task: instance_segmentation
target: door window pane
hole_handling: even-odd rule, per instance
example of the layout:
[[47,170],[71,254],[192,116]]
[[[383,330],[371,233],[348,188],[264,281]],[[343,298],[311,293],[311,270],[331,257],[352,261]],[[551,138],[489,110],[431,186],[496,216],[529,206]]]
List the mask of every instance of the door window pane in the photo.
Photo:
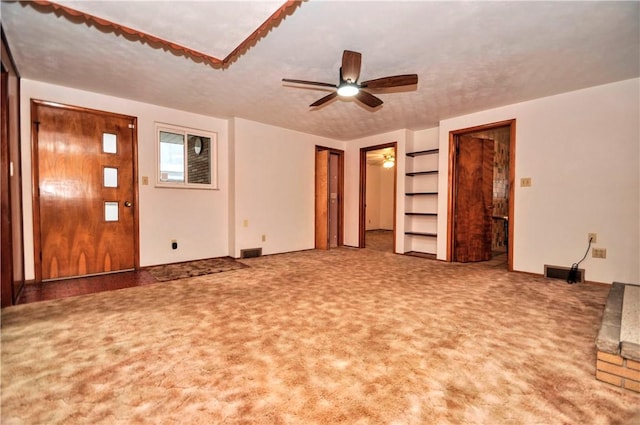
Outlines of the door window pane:
[[106,153],[110,153],[114,154],[117,153],[117,138],[115,134],[105,133],[103,133],[103,152]]
[[104,204],[105,208],[104,212],[105,216],[105,221],[110,222],[117,222],[119,217],[118,216],[118,202],[105,202]]
[[116,168],[106,167],[104,168],[104,172],[103,181],[104,187],[118,187],[118,169]]

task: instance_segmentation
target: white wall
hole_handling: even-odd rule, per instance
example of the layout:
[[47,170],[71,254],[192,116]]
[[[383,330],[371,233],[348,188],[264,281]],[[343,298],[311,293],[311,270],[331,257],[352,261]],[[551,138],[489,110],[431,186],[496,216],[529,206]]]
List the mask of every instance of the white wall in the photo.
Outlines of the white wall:
[[[233,256],[239,257],[241,249],[262,247],[264,254],[270,254],[314,248],[315,186],[315,146],[317,145],[344,150],[344,142],[337,141],[242,119],[236,118],[234,132],[235,148],[235,236]],[[262,241],[262,234],[267,239]]]
[[[28,281],[34,278],[33,226],[32,215],[30,124],[30,99],[37,99],[130,115],[138,118],[138,158],[139,176],[148,176],[150,185],[139,185],[139,212],[140,262],[141,266],[228,255],[228,190],[228,125],[226,120],[199,115],[143,103],[30,80],[21,79],[21,127],[24,205],[25,277]],[[155,177],[155,121],[215,132],[218,136],[218,173],[220,190],[172,189],[154,187]],[[170,244],[171,239],[177,239],[179,247],[172,251]]]
[[[522,177],[532,177],[531,188],[515,187],[514,269],[542,274],[544,264],[569,266],[585,253],[588,232],[598,233],[598,247],[607,248],[607,260],[589,258],[580,266],[585,268],[587,280],[602,282],[622,281],[640,282],[640,94],[640,79],[635,79],[507,106],[441,121],[439,128],[418,131],[400,130],[346,142],[342,142],[240,119],[225,120],[24,79],[21,83],[21,124],[23,175],[25,243],[25,278],[34,279],[30,139],[30,98],[40,99],[136,116],[138,121],[139,176],[149,176],[152,184],[155,171],[155,121],[185,126],[218,133],[220,190],[182,190],[139,186],[140,238],[140,260],[142,266],[226,255],[238,256],[241,248],[262,247],[265,254],[313,248],[315,145],[321,145],[345,150],[345,245],[358,246],[360,148],[397,141],[396,246],[399,253],[404,253],[405,157],[406,149],[419,150],[433,141],[435,132],[439,133],[439,169],[438,234],[438,259],[446,256],[448,137],[449,131],[516,118],[516,182]],[[180,249],[173,251],[170,247],[170,239],[178,239]]]
[[[607,249],[607,259],[595,259],[590,256],[581,264],[587,280],[601,282],[621,281],[638,283],[640,279],[640,109],[640,79],[634,79],[530,101],[441,121],[440,126],[440,176],[448,174],[448,137],[449,131],[516,118],[516,174],[514,232],[514,270],[543,274],[544,264],[570,266],[583,256],[587,246],[587,233],[598,233],[598,247]],[[447,238],[438,238],[438,258],[445,258]],[[439,217],[447,217],[446,195],[439,198]],[[522,188],[518,184],[521,177],[531,177],[533,186]],[[443,177],[439,182],[439,192],[447,194],[447,181]],[[438,220],[439,234],[446,235],[446,220]]]
[[[379,190],[380,194],[379,199],[379,229],[389,230],[393,230],[394,221],[394,186],[395,166],[392,168],[385,168],[379,165],[378,170],[380,175],[379,182]],[[398,178],[402,178],[400,175]]]
[[409,151],[418,151],[434,149],[439,149],[439,127],[429,128],[430,129],[419,130],[414,132],[414,137],[413,142],[411,146],[406,149]]
[[372,230],[381,229],[380,224],[380,199],[381,195],[380,188],[380,174],[378,166],[367,164],[366,177],[366,208],[365,212],[366,216],[365,230]]
[[393,195],[394,187],[394,176],[395,170],[392,168],[386,169],[380,164],[375,165],[367,164],[366,201],[366,230],[379,230],[377,229],[389,230],[393,230],[393,217],[394,199]]

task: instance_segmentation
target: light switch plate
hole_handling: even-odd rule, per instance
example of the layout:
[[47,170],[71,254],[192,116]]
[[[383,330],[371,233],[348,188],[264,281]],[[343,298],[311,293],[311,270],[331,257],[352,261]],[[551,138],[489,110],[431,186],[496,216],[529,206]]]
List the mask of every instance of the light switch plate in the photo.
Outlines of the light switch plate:
[[530,177],[520,178],[520,186],[523,187],[531,187],[532,183],[532,181]]
[[593,248],[592,251],[592,256],[593,258],[597,258],[606,259],[606,249],[604,248]]

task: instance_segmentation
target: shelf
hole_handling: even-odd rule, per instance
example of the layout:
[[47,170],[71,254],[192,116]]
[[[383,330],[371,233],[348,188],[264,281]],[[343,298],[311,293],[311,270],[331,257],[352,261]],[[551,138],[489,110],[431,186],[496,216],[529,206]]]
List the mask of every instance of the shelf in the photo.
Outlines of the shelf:
[[429,259],[433,259],[433,260],[437,259],[436,254],[434,253],[430,253],[414,251],[408,251],[410,252],[405,252],[404,255],[417,257]]
[[432,149],[428,150],[414,152],[410,152],[406,153],[407,156],[412,157],[420,156],[424,155],[435,154],[439,152],[439,149]]
[[431,170],[433,171],[428,171],[410,172],[406,173],[406,176],[412,177],[414,176],[421,175],[425,175],[438,174],[439,171],[437,170]]
[[415,236],[432,237],[437,237],[437,234],[435,233],[417,232],[405,232],[405,235]]
[[[403,233],[411,239],[405,239],[405,247],[412,250],[405,253],[405,255],[431,259],[436,259],[436,254],[437,248],[433,245],[437,242],[438,232],[407,231]],[[408,164],[408,168],[405,172],[405,177],[416,177],[434,175],[437,180],[439,177],[439,171],[433,161],[438,157],[433,157],[414,161]],[[425,185],[427,190],[431,189],[432,185],[425,184],[434,182],[433,178],[420,178],[413,180],[407,182],[407,191],[404,195],[408,197],[417,196],[437,196],[439,191],[421,191]],[[432,223],[439,215],[435,212],[404,212],[407,218],[407,228],[420,228],[419,223]],[[439,198],[422,198],[424,199],[410,201],[408,207],[412,209],[432,211],[436,209],[432,206],[417,207],[424,202],[428,204]],[[411,152],[407,152],[405,156],[413,158],[420,156],[439,154],[439,149],[427,149]],[[433,217],[426,219],[417,217]]]
[[429,195],[438,195],[438,192],[409,192],[404,194],[407,196],[412,196]]

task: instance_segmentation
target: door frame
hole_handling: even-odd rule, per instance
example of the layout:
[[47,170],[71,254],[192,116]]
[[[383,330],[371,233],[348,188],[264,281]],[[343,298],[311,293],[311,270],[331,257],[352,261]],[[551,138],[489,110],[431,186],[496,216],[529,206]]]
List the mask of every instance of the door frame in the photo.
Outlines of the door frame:
[[8,133],[9,122],[8,103],[8,74],[2,65],[1,80],[1,132],[0,138],[2,143],[0,155],[0,163],[2,167],[1,184],[0,210],[1,226],[0,224],[1,233],[0,280],[1,287],[0,298],[2,307],[14,304],[13,287],[13,253],[11,208],[10,173],[11,160],[10,159],[10,145]]
[[[337,245],[339,247],[344,245],[344,160],[345,154],[343,150],[317,145],[316,144],[314,152],[315,169],[317,170],[318,152],[323,151],[328,151],[329,156],[333,154],[338,156],[338,227],[338,238]],[[314,241],[317,239],[315,235],[317,232],[316,223],[317,223],[315,218],[318,214],[317,196],[314,195],[315,202],[314,211]],[[314,178],[314,191],[317,186],[317,173]],[[316,248],[318,243],[314,242]],[[326,167],[330,167],[328,163]]]
[[514,236],[515,177],[516,128],[516,118],[452,131],[449,132],[448,196],[447,235],[447,242],[446,261],[453,262],[454,238],[455,203],[456,184],[455,180],[457,164],[457,158],[456,154],[455,143],[458,137],[472,133],[489,130],[502,127],[509,127],[510,131],[509,140],[509,204],[507,257],[508,271],[513,271],[513,246]]
[[397,169],[398,165],[397,156],[397,141],[373,146],[364,147],[360,149],[360,165],[359,198],[359,229],[358,248],[365,248],[366,240],[366,186],[367,176],[366,172],[367,164],[367,156],[368,152],[387,148],[392,148],[394,157],[396,161],[393,172],[394,176],[393,193],[393,252],[396,253],[396,237],[397,199]]
[[4,30],[1,30],[1,48],[2,88],[0,92],[2,96],[1,118],[2,147],[0,157],[0,179],[2,188],[1,203],[1,250],[0,306],[16,305],[24,289],[25,279],[23,208],[21,146],[20,121],[20,76],[5,36]]
[[133,198],[134,209],[133,216],[134,269],[138,271],[140,267],[139,256],[139,213],[138,202],[139,198],[138,181],[138,158],[137,117],[105,111],[42,100],[35,99],[31,99],[31,140],[32,194],[33,224],[34,268],[35,282],[39,284],[42,280],[41,241],[40,210],[39,177],[39,173],[38,128],[39,123],[34,120],[36,114],[36,110],[39,105],[52,107],[75,111],[102,115],[133,120],[134,127],[132,137]]

